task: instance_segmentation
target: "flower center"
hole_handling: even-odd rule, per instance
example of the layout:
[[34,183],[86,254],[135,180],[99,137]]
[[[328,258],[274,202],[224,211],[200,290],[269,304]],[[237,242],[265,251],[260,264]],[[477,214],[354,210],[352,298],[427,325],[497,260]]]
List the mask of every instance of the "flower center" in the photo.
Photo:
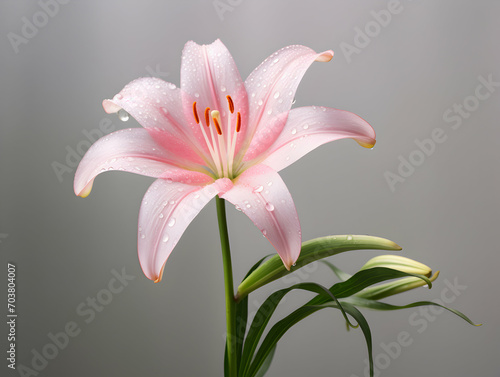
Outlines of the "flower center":
[[233,179],[237,170],[234,163],[237,137],[241,130],[241,116],[240,112],[234,113],[234,102],[229,94],[226,98],[228,103],[229,113],[226,119],[226,124],[223,123],[219,110],[211,110],[208,106],[204,111],[205,128],[200,119],[197,109],[197,101],[193,102],[193,115],[195,121],[199,126],[211,156],[210,167],[216,177]]

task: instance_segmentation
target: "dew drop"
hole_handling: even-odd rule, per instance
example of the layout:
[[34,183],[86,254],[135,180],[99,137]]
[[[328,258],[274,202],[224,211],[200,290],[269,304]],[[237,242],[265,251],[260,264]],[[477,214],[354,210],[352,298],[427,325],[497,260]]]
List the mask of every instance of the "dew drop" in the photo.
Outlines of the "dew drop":
[[303,125],[303,129],[308,129],[309,127],[309,126],[307,123]]
[[294,105],[296,103],[296,99],[295,98],[293,99],[291,104]]
[[162,240],[165,244],[168,240],[169,238],[169,236],[168,235],[165,235]]
[[251,208],[251,205],[250,204],[246,204],[246,206],[247,208]]
[[280,94],[279,91],[275,92],[274,97],[275,99],[279,99],[277,98],[281,95]]
[[175,218],[172,217],[168,222],[168,225],[169,227],[173,227],[174,226],[176,222]]
[[258,104],[260,107],[263,103],[262,99],[261,98],[258,102]]
[[253,191],[254,193],[258,193],[263,191],[263,186],[259,185],[261,186],[256,186]]
[[262,229],[262,233],[264,237],[267,235],[267,231],[264,229]]
[[291,266],[294,267],[296,266],[296,263],[295,263]]
[[273,184],[273,183],[271,180],[269,183],[268,181],[268,186],[272,186]]
[[237,205],[235,205],[235,209],[238,211],[242,211],[241,207],[240,207]]
[[222,92],[226,92],[226,87],[225,86],[221,86],[221,88],[220,88]]
[[353,239],[352,235],[348,235],[347,238],[348,241],[354,240]]
[[274,59],[273,63],[277,63],[279,60],[279,58],[275,58],[277,59]]
[[160,220],[161,219],[164,217],[163,213],[160,213],[159,216]]
[[275,208],[273,204],[269,202],[267,203],[266,203],[265,207],[267,211],[271,212],[274,211]]
[[114,100],[119,100],[123,99],[123,95],[119,93],[114,96]]
[[273,111],[272,109],[269,109],[267,112],[268,115],[271,115]]
[[293,128],[291,131],[292,135],[295,135],[297,132],[296,128]]
[[193,95],[197,98],[200,96],[198,92],[197,92]]
[[172,83],[169,83],[168,85],[170,89],[176,89],[176,85]]
[[143,234],[141,234],[140,238],[143,239],[145,239],[145,235]]
[[161,111],[164,115],[168,115],[168,111],[165,107],[161,107],[160,109]]
[[117,114],[119,119],[124,122],[128,121],[129,119],[129,115],[125,110],[121,109],[120,109]]

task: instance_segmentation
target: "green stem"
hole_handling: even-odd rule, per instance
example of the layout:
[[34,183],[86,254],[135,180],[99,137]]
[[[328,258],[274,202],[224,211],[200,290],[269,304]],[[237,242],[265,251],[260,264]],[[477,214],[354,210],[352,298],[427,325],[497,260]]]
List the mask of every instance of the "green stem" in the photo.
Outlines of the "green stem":
[[216,203],[219,227],[224,272],[225,288],[226,311],[227,333],[227,354],[229,377],[236,377],[237,375],[236,333],[236,303],[234,297],[234,290],[232,268],[230,249],[224,200],[216,196]]

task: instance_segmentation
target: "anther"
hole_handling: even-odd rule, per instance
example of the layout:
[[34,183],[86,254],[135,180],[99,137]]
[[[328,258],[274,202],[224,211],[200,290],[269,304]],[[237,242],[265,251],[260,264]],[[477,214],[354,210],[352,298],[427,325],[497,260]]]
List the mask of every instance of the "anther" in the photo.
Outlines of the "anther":
[[222,135],[222,131],[220,125],[220,114],[218,110],[212,110],[210,114],[213,120],[216,130],[219,135]]
[[228,94],[226,97],[228,102],[230,112],[232,113],[230,114],[234,113],[234,104],[231,97]]
[[199,117],[197,111],[197,109],[196,104],[197,106],[196,100],[193,104],[193,112],[196,123],[198,124],[200,123],[199,121]]
[[218,134],[218,135],[222,135],[222,131],[220,127],[219,123],[216,118],[212,118],[214,122],[215,127]]
[[237,119],[236,128],[236,132],[240,132],[241,128],[241,116],[240,112],[237,112]]
[[208,126],[209,128],[210,122],[210,109],[211,108],[207,107],[204,112],[205,120],[207,128]]

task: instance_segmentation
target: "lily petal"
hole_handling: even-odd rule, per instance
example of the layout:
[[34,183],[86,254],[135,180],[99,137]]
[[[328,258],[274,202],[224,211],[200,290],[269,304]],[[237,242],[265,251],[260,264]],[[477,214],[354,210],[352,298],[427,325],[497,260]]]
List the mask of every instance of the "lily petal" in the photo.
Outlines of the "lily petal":
[[277,172],[264,165],[257,165],[248,169],[236,179],[234,187],[221,196],[233,204],[249,217],[276,249],[287,269],[293,265],[299,256],[301,248],[301,229],[296,209],[292,198],[285,184]]
[[178,154],[194,163],[201,164],[208,153],[197,141],[193,134],[185,126],[186,122],[182,108],[181,91],[175,85],[156,78],[138,78],[125,86],[112,100],[103,100],[103,108],[108,113],[116,113],[122,109],[127,112],[142,126],[147,129],[158,142],[166,149],[171,149],[174,145]]
[[[181,70],[181,87],[183,94],[183,104],[187,120],[193,125],[194,121],[192,106],[196,100],[198,111],[202,112],[207,108],[219,111],[222,121],[221,126],[224,137],[232,135],[236,126],[236,113],[240,113],[242,124],[247,124],[248,112],[248,101],[245,86],[230,52],[219,39],[208,45],[199,45],[191,41],[186,44],[183,51]],[[229,111],[227,95],[231,96],[234,106],[234,114]]]
[[80,163],[75,174],[74,190],[77,195],[85,197],[90,193],[94,179],[100,173],[111,170],[120,170],[153,177],[168,177],[174,180],[188,179],[197,182],[205,182],[211,178],[201,172],[189,172],[172,164],[172,154],[159,146],[146,130],[138,128],[132,128],[114,132],[100,139],[90,147]]
[[364,119],[350,112],[331,108],[313,106],[297,108],[290,111],[286,125],[279,137],[258,161],[278,171],[283,169],[322,144],[336,140],[347,138],[352,138],[364,147],[369,148],[373,147],[376,141],[375,131]]
[[233,185],[229,179],[222,178],[207,186],[196,186],[160,179],[156,180],[149,188],[143,199],[139,215],[138,240],[138,253],[141,266],[145,275],[155,282],[159,282],[162,278],[164,266],[173,249],[190,223],[206,204],[217,194],[229,190]]
[[[333,51],[329,50],[319,53],[307,47],[298,45],[292,45],[284,48],[271,55],[252,72],[246,80],[245,84],[249,98],[249,120],[246,138],[252,142],[247,146],[243,160],[247,161],[256,157],[271,145],[284,127],[286,121],[286,113],[290,110],[298,85],[309,66],[315,61],[328,62],[333,56]],[[283,112],[285,116],[279,121],[274,118]],[[273,129],[269,130],[270,124]]]

